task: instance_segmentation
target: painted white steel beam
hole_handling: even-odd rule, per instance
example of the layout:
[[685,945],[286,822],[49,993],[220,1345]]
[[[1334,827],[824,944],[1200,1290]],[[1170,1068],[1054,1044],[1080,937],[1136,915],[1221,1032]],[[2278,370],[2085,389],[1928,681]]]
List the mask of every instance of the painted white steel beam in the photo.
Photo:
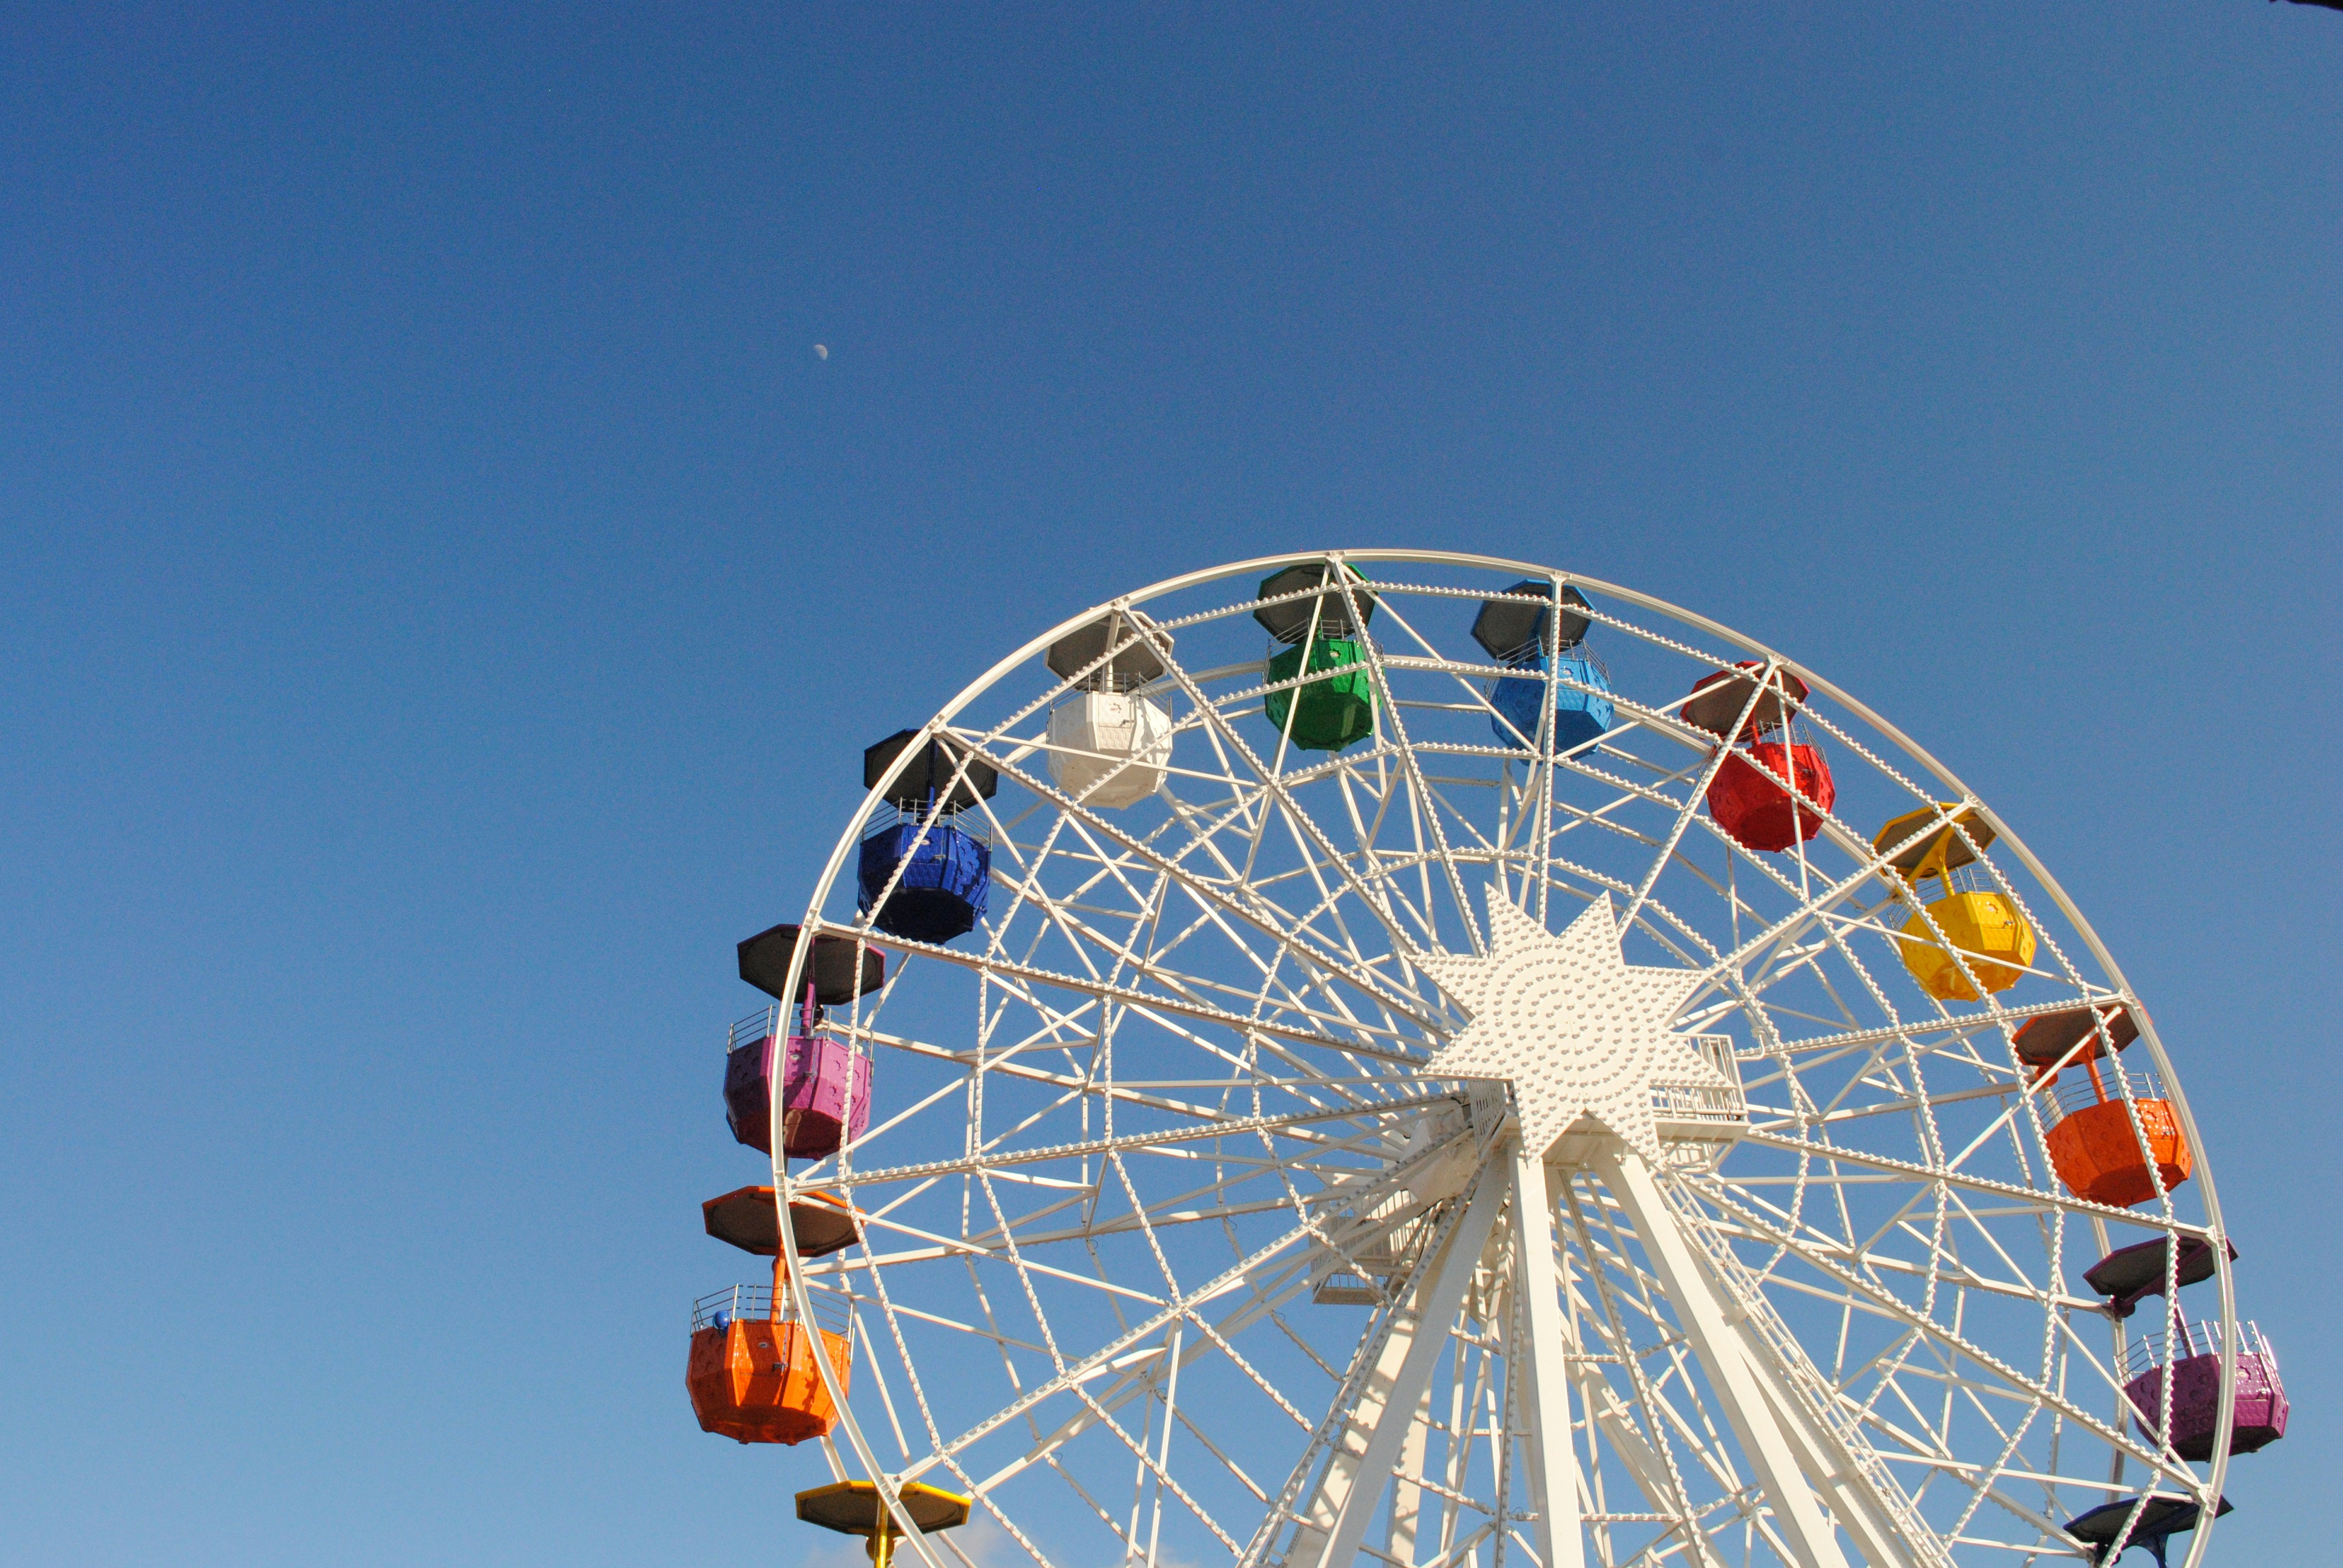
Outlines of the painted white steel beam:
[[1634,1483],[1655,1512],[1676,1522],[1675,1527],[1683,1531],[1689,1560],[1712,1568],[1720,1562],[1698,1522],[1697,1512],[1683,1495],[1659,1454],[1649,1445],[1618,1393],[1594,1366],[1582,1364],[1574,1376],[1583,1404],[1615,1455],[1625,1464]]
[[1906,1544],[1887,1505],[1870,1486],[1859,1462],[1824,1424],[1812,1419],[1755,1349],[1744,1343],[1750,1372],[1793,1449],[1801,1470],[1816,1491],[1830,1502],[1833,1513],[1872,1568],[1930,1568],[1945,1557],[1922,1558]]
[[1769,1310],[1762,1298],[1746,1303],[1740,1298],[1757,1290],[1750,1282],[1727,1279],[1733,1261],[1712,1246],[1695,1250],[1725,1321],[1732,1324],[1750,1374],[1763,1394],[1808,1482],[1872,1568],[1939,1568],[1950,1561],[1943,1543],[1931,1535],[1914,1536],[1925,1528],[1907,1497],[1885,1495],[1881,1489],[1896,1485],[1867,1446],[1858,1452],[1861,1436],[1835,1429],[1799,1394],[1799,1382],[1820,1391],[1818,1398],[1832,1398],[1819,1372],[1797,1352],[1802,1365],[1787,1362],[1783,1346],[1757,1331],[1752,1315]]
[[1548,1568],[1582,1568],[1584,1562],[1575,1457],[1571,1442],[1569,1368],[1554,1260],[1553,1203],[1542,1151],[1532,1151],[1518,1141],[1512,1144],[1514,1273],[1523,1335],[1513,1348],[1518,1362],[1519,1386],[1527,1392],[1528,1469],[1543,1561]]
[[1393,1473],[1469,1282],[1503,1206],[1508,1184],[1500,1157],[1482,1165],[1463,1216],[1449,1233],[1433,1268],[1420,1272],[1417,1291],[1393,1310],[1400,1315],[1328,1462],[1325,1475],[1287,1554],[1288,1568],[1347,1568],[1358,1555],[1386,1480]]
[[[1422,1475],[1428,1446],[1432,1387],[1428,1382],[1407,1432],[1394,1481],[1385,1543],[1385,1556],[1391,1563],[1410,1567],[1414,1564],[1425,1491],[1414,1479]],[[1434,1497],[1435,1509],[1444,1501]]]
[[1766,1494],[1785,1542],[1802,1568],[1849,1568],[1832,1527],[1808,1487],[1795,1454],[1752,1372],[1746,1350],[1720,1308],[1706,1274],[1677,1227],[1676,1217],[1657,1189],[1647,1167],[1632,1152],[1614,1147],[1596,1151],[1590,1164],[1624,1207],[1686,1336],[1700,1359],[1718,1402]]

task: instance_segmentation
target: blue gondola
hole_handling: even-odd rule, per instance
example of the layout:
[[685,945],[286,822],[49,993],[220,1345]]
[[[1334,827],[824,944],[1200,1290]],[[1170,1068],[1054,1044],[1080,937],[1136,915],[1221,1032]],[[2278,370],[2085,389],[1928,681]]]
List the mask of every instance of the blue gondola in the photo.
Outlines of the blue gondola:
[[876,813],[858,849],[859,906],[881,931],[910,940],[941,944],[972,930],[988,913],[990,850],[982,837],[958,825],[959,815],[993,794],[998,782],[993,769],[974,759],[960,759],[954,743],[906,730],[873,746],[866,751],[865,787],[876,787],[908,748],[915,754],[890,782],[886,808]]
[[[1554,668],[1554,718],[1549,745],[1564,752],[1592,741],[1611,729],[1615,716],[1608,677],[1600,662],[1584,649],[1584,639],[1592,624],[1589,603],[1576,588],[1564,585],[1557,596],[1550,580],[1532,578],[1510,586],[1503,597],[1484,600],[1472,629],[1474,638],[1492,658],[1524,673],[1496,680],[1491,693],[1492,728],[1503,746],[1522,750],[1538,743],[1541,698],[1547,688],[1545,672]],[[1554,612],[1557,597],[1562,609],[1558,619]]]
[[984,840],[942,818],[923,828],[919,814],[902,814],[861,839],[859,853],[860,909],[871,910],[901,864],[901,876],[873,920],[879,930],[909,940],[940,944],[971,930],[988,910],[990,851]]
[[[1615,716],[1608,680],[1600,664],[1584,654],[1565,652],[1555,660],[1554,719],[1551,744],[1555,750],[1567,751],[1594,739],[1611,729]],[[1524,678],[1500,678],[1490,698],[1496,713],[1491,726],[1503,745],[1520,749],[1537,743],[1538,709],[1547,662],[1544,653],[1534,653],[1513,667],[1525,672]]]

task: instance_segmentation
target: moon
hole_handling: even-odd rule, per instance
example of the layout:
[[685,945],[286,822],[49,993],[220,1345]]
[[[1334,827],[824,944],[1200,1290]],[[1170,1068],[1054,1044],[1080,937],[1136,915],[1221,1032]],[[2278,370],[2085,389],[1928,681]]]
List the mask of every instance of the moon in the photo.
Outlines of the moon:
[[818,357],[824,360],[828,358],[829,351],[826,346],[819,343],[814,346],[814,351]]

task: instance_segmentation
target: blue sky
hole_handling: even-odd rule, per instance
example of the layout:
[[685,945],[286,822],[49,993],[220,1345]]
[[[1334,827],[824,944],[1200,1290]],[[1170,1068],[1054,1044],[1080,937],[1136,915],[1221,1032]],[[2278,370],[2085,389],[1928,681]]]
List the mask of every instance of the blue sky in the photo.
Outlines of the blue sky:
[[0,1557],[30,1563],[806,1563],[773,1500],[819,1462],[703,1437],[682,1394],[683,1304],[740,1271],[698,1231],[697,1200],[755,1176],[719,1121],[713,1029],[744,1009],[730,943],[799,908],[860,789],[856,756],[1045,625],[1122,588],[1227,558],[1341,543],[1483,550],[1591,572],[1721,618],[1830,674],[1963,773],[2044,855],[2148,999],[2188,1088],[2241,1251],[2244,1306],[2278,1342],[2297,1413],[2288,1440],[2232,1470],[2227,1561],[2310,1553],[2337,1452],[2336,839],[2338,511],[2343,511],[2343,15],[2256,0],[2123,5],[1222,8],[13,7],[0,25]]

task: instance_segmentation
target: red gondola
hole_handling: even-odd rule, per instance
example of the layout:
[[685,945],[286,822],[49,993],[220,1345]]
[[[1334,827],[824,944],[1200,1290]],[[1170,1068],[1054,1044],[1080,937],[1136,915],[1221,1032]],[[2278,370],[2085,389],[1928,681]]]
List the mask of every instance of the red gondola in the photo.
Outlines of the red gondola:
[[1807,685],[1788,670],[1776,670],[1760,688],[1758,677],[1742,672],[1758,668],[1756,661],[1745,661],[1732,670],[1718,670],[1697,683],[1679,713],[1687,723],[1725,739],[1740,720],[1736,739],[1747,744],[1727,751],[1705,797],[1713,820],[1739,844],[1755,852],[1782,852],[1815,837],[1835,802],[1835,786],[1823,751],[1801,736],[1796,706],[1807,697]]

